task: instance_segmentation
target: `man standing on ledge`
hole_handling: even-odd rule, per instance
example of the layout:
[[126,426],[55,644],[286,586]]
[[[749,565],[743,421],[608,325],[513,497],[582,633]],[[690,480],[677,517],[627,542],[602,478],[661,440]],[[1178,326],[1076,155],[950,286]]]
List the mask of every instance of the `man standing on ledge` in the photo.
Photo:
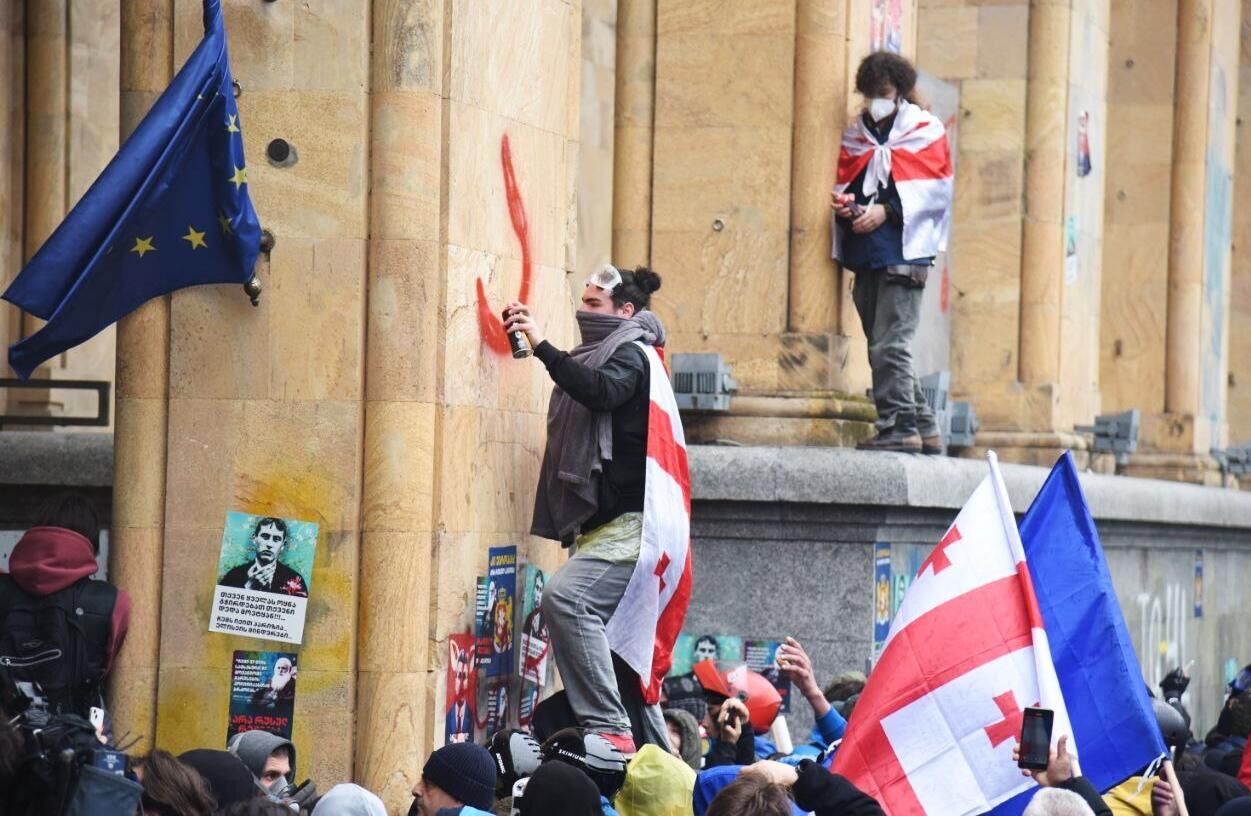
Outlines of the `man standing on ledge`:
[[[658,706],[660,683],[671,664],[672,648],[683,621],[690,594],[689,483],[681,426],[668,377],[656,348],[664,345],[665,331],[649,306],[651,294],[660,288],[661,277],[649,269],[621,270],[609,264],[587,280],[577,315],[583,343],[567,353],[545,341],[529,306],[513,302],[506,311],[506,331],[524,331],[555,384],[549,408],[547,441],[537,492],[532,533],[576,547],[574,555],[547,583],[541,605],[569,702],[579,726],[600,734],[626,755],[636,752],[630,714],[634,713],[640,738],[666,747],[667,729]],[[639,690],[619,684],[613,661],[614,653],[640,678]]]
[[953,175],[947,138],[941,121],[915,103],[916,71],[904,57],[888,52],[876,52],[863,59],[856,74],[856,88],[865,98],[865,110],[843,133],[834,194],[833,258],[855,274],[852,296],[867,338],[874,399],[878,414],[876,437],[857,446],[863,449],[941,454],[944,450],[934,414],[923,395],[913,365],[910,346],[917,328],[923,289],[935,256],[946,249],[951,207]]

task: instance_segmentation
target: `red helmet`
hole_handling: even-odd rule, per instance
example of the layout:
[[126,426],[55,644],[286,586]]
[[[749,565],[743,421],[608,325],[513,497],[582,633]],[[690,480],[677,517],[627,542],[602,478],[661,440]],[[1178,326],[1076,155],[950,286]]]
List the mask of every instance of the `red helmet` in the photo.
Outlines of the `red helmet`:
[[762,675],[746,668],[745,664],[723,661],[706,660],[694,665],[693,672],[705,691],[727,697],[738,697],[744,701],[753,730],[759,734],[768,731],[775,719],[781,706],[781,696],[775,687]]

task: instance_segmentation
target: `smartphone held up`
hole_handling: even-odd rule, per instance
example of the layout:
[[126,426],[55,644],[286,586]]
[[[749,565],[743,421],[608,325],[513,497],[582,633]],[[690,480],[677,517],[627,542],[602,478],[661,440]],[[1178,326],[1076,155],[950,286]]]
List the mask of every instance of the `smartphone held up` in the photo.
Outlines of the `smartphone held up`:
[[1047,770],[1049,761],[1054,712],[1048,709],[1028,707],[1024,709],[1023,714],[1018,763],[1018,767],[1029,770]]

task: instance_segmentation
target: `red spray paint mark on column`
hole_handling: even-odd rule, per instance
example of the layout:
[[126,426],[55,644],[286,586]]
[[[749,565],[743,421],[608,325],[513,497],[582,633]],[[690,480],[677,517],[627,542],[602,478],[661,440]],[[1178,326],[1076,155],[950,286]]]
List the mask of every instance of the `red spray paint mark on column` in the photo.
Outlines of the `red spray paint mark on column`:
[[[532,274],[532,264],[529,245],[527,216],[516,179],[512,161],[508,137],[505,133],[501,142],[501,160],[507,203],[511,222],[520,244],[522,263],[520,291],[516,300],[524,303],[529,300]],[[479,277],[476,282],[477,306],[481,339],[491,351],[501,355],[509,354],[510,348],[501,317],[490,305],[483,280]]]

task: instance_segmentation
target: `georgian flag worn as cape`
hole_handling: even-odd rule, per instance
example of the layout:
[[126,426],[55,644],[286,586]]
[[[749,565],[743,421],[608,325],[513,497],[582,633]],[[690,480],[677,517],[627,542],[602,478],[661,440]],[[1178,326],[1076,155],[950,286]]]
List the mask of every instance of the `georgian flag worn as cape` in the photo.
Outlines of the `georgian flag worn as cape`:
[[[844,131],[838,163],[835,191],[842,194],[866,167],[862,190],[864,197],[871,198],[893,176],[902,207],[903,231],[902,255],[908,259],[932,258],[947,248],[953,185],[953,173],[947,136],[941,121],[931,113],[906,100],[902,99],[886,142],[880,145],[860,116]],[[833,230],[832,258],[841,260],[841,227],[836,223]]]
[[649,364],[650,400],[641,549],[636,568],[618,606],[607,626],[609,645],[639,676],[647,704],[658,703],[662,681],[672,665],[672,652],[689,606],[692,576],[690,541],[690,482],[686,447],[678,409],[664,364],[655,346],[640,343]]
[[[920,570],[895,617],[882,654],[864,690],[832,768],[876,799],[890,816],[925,814],[952,816],[983,813],[1036,785],[1018,769],[1011,753],[1021,733],[1022,709],[1033,706],[1054,710],[1053,746],[1060,735],[1073,734],[1016,524],[993,454],[990,470]],[[1081,747],[1071,735],[1067,749],[1075,761]]]

